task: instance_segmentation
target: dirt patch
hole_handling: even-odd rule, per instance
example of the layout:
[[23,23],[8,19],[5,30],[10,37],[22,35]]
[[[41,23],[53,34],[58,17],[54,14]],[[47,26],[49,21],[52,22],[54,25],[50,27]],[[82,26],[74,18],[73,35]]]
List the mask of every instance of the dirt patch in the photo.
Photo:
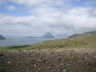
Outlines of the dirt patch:
[[16,50],[4,51],[0,51],[0,72],[96,72],[96,49],[85,49],[81,48],[83,49],[64,49],[54,50],[56,51],[52,50],[34,50],[36,51],[30,50],[25,50],[21,51],[23,50],[18,51]]

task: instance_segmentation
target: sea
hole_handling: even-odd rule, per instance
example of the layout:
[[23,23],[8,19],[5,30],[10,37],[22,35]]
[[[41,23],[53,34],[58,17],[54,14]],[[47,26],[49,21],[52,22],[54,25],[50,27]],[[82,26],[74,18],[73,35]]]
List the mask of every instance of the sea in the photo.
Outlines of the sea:
[[3,40],[0,40],[0,47],[7,46],[16,46],[27,45],[31,45],[42,42],[49,40],[61,39],[62,37],[48,38],[31,38],[17,37],[12,37],[10,38],[10,37]]

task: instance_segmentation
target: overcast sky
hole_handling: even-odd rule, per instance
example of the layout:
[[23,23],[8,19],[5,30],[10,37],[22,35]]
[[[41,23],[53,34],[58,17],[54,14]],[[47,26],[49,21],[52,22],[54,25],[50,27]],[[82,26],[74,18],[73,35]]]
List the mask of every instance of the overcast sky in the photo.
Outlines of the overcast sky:
[[0,34],[7,35],[12,36],[10,35],[27,36],[34,36],[41,35],[47,32],[50,32],[54,34],[68,34],[81,33],[89,31],[93,31],[96,30],[96,0],[0,0]]

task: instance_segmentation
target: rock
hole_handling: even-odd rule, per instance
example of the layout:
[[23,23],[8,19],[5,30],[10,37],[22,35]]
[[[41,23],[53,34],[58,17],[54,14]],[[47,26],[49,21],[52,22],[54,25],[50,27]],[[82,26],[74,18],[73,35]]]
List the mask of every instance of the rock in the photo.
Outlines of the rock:
[[0,56],[5,56],[2,54],[0,54]]
[[9,64],[12,62],[8,61],[8,65]]

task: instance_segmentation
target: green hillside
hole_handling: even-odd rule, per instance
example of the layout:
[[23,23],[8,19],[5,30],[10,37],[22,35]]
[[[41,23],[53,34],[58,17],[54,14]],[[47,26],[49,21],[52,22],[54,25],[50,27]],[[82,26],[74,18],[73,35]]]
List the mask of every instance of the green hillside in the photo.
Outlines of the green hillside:
[[41,49],[54,48],[52,49],[56,48],[54,49],[58,48],[56,49],[61,48],[96,48],[96,34],[83,34],[75,36],[74,36],[70,38],[66,39],[65,39],[51,40],[40,43],[30,46],[24,49],[38,49],[36,48]]
[[96,34],[81,34],[79,35],[75,35],[70,37],[66,39],[63,39],[51,40],[36,44],[35,44],[31,46],[25,46],[27,45],[23,46],[16,46],[4,47],[0,48],[1,49],[5,50],[6,49],[23,49],[27,50],[36,49],[53,49],[66,48],[96,48]]

